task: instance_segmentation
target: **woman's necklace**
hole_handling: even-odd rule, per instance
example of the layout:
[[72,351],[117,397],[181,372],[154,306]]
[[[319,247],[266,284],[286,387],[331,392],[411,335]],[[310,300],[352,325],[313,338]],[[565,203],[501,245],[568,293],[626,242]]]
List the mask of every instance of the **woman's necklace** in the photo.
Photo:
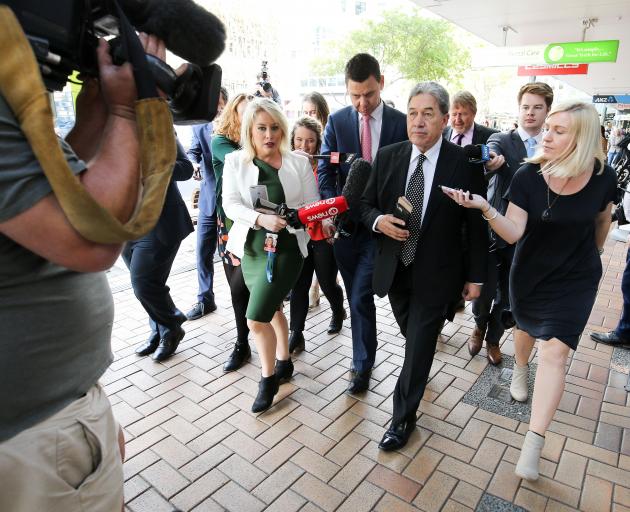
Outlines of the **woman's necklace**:
[[549,184],[552,176],[548,176],[547,187],[547,208],[543,212],[541,217],[543,222],[549,222],[552,217],[552,208],[556,202],[559,197],[561,196],[563,191],[568,183],[572,179],[569,177],[561,188],[560,192],[556,196],[550,204],[550,186]]

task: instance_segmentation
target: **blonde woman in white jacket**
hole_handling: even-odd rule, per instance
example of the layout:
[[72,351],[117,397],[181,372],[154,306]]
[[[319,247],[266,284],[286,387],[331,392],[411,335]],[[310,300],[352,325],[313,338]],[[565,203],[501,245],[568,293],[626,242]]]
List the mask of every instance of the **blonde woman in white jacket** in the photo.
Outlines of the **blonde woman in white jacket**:
[[281,216],[259,213],[254,209],[253,198],[259,196],[277,204],[286,203],[289,207],[296,208],[318,200],[319,195],[312,169],[306,157],[290,152],[288,124],[286,118],[276,103],[267,99],[258,99],[249,103],[243,117],[241,140],[243,148],[226,156],[223,177],[223,204],[227,217],[234,222],[228,239],[227,250],[242,259],[242,270],[250,295],[246,316],[260,357],[262,374],[258,394],[252,407],[252,412],[262,412],[271,406],[279,384],[292,378],[293,368],[288,349],[288,322],[282,311],[282,302],[299,276],[307,250],[308,234],[302,229],[292,229]]

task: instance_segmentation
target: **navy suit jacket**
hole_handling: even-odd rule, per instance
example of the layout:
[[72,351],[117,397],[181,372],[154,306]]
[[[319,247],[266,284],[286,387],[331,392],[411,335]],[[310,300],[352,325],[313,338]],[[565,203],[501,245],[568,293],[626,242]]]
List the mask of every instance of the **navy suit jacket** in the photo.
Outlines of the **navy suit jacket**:
[[177,156],[171,180],[168,187],[164,204],[161,214],[155,226],[152,231],[148,236],[152,234],[164,245],[174,245],[180,242],[190,234],[194,229],[188,210],[180,194],[176,181],[184,181],[190,179],[193,173],[193,168],[182,146],[177,141]]
[[[333,152],[358,153],[361,157],[361,146],[359,136],[359,123],[357,110],[352,106],[348,106],[330,115],[325,129],[322,147],[322,154],[329,154]],[[350,167],[348,164],[331,164],[326,160],[320,160],[318,168],[318,182],[322,198],[326,199],[340,195]],[[384,104],[379,148],[403,141],[408,140],[405,114]]]
[[212,126],[212,122],[193,126],[193,134],[190,147],[187,153],[191,161],[200,164],[202,179],[200,186],[200,192],[198,206],[200,213],[207,216],[213,215],[216,207],[216,182],[212,162],[211,142]]

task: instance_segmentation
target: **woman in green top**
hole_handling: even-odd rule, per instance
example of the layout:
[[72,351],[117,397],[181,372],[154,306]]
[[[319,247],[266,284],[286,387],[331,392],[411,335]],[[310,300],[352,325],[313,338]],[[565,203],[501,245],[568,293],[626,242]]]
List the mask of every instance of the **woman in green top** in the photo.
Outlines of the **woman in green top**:
[[249,330],[245,314],[249,300],[249,293],[243,278],[240,259],[226,250],[229,229],[233,222],[226,217],[222,204],[222,197],[223,169],[226,155],[240,148],[240,135],[243,113],[248,102],[247,94],[240,93],[230,100],[226,106],[218,122],[211,141],[212,161],[216,179],[216,206],[218,239],[217,244],[230,290],[235,319],[237,334],[237,338],[234,349],[223,366],[223,370],[227,372],[237,370],[252,356],[248,341]]
[[234,221],[227,245],[228,250],[242,259],[243,276],[251,295],[246,315],[261,360],[262,372],[258,395],[252,407],[252,412],[260,412],[269,408],[278,389],[278,383],[292,377],[293,369],[288,350],[288,322],[281,309],[283,300],[296,281],[301,271],[303,260],[308,254],[307,246],[308,236],[304,230],[288,227],[286,220],[277,215],[261,213],[254,208],[256,198],[261,197],[277,204],[285,203],[292,209],[317,201],[319,196],[312,169],[306,156],[290,153],[288,123],[280,108],[269,99],[256,99],[248,104],[244,115],[241,136],[242,149],[226,156],[223,180],[223,207],[228,217]]

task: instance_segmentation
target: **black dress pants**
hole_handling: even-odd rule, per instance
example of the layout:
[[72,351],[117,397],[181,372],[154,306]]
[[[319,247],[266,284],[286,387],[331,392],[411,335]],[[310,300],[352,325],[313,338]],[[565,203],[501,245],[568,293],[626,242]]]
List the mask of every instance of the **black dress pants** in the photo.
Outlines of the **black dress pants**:
[[514,252],[514,246],[508,246],[504,248],[496,248],[493,243],[488,256],[488,277],[482,288],[480,296],[472,302],[472,309],[476,325],[481,329],[486,331],[485,339],[487,344],[498,346],[505,329],[501,319],[502,311],[510,309],[509,290],[509,275]]
[[149,322],[153,333],[158,333],[162,339],[186,320],[186,316],[176,307],[170,295],[170,289],[166,284],[174,260],[181,242],[168,245],[161,242],[152,232],[137,241],[128,242],[123,250],[122,257],[130,271],[131,282],[135,295],[149,316]]
[[405,421],[415,421],[416,413],[425,390],[433,361],[438,336],[445,318],[448,304],[440,305],[428,305],[423,303],[413,289],[413,264],[406,268],[400,263],[388,296],[393,312],[402,333],[406,338],[404,363],[395,387],[393,398],[393,410],[392,425],[397,425]]
[[241,265],[228,265],[224,260],[223,265],[227,281],[230,288],[231,298],[235,316],[235,320],[237,332],[237,343],[242,344],[248,344],[248,339],[249,329],[247,325],[246,312],[250,296],[249,291],[245,283],[242,271]]
[[333,314],[341,315],[343,310],[343,292],[341,287],[336,281],[338,270],[332,246],[324,240],[309,242],[308,247],[309,254],[305,260],[301,273],[291,293],[290,310],[290,331],[303,331],[308,311],[309,301],[308,293],[312,282],[313,271],[315,272],[323,292],[330,302]]

